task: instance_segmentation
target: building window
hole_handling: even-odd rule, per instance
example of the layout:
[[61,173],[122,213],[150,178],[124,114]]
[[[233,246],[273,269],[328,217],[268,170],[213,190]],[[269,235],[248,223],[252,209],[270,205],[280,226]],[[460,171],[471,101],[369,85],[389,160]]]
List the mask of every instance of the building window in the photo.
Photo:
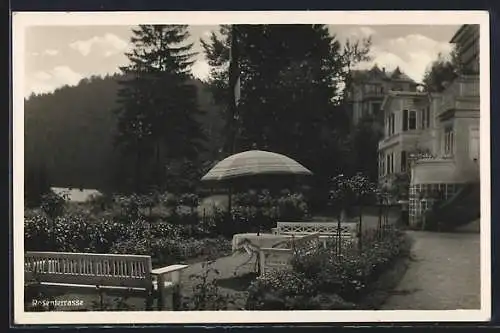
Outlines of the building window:
[[408,129],[408,110],[403,110],[403,131],[407,131]]
[[429,128],[430,126],[430,107],[427,107],[421,110],[421,127],[422,129]]
[[427,106],[426,110],[425,108],[425,116],[426,114],[425,120],[426,118],[425,128],[429,128],[430,126],[430,106]]
[[407,156],[406,151],[401,151],[401,172],[406,172],[407,170]]
[[386,121],[387,131],[388,136],[390,136],[394,134],[395,132],[395,115],[396,114],[392,113],[387,117]]
[[453,128],[451,127],[447,127],[446,129],[445,127],[444,144],[444,151],[445,155],[450,156],[452,156],[454,152],[454,135]]
[[380,153],[379,156],[379,176],[382,177],[385,175],[385,155],[382,153]]
[[391,162],[391,154],[387,154],[386,157],[386,174],[390,174],[391,172],[390,168]]
[[407,110],[403,110],[403,131],[411,130],[415,130],[417,127],[417,112],[413,110],[411,111]]
[[395,132],[395,114],[393,113],[391,113],[387,119],[388,129],[388,136],[390,136],[394,134]]
[[386,173],[385,166],[385,156],[386,155],[382,154],[381,159],[381,174],[383,177]]
[[390,153],[386,155],[386,164],[387,162],[386,169],[386,174],[390,174],[394,173],[394,153]]
[[479,129],[477,128],[470,128],[469,131],[469,155],[470,159],[474,161],[478,161],[479,159],[480,148],[479,141],[480,140],[479,133]]
[[372,103],[371,108],[372,106],[372,114],[375,116],[379,116],[379,115],[381,111],[381,103]]
[[409,119],[408,126],[409,130],[415,130],[417,127],[417,112],[415,111],[410,111],[409,114]]
[[421,128],[423,129],[425,128],[426,120],[426,116],[425,109],[422,109],[420,113],[421,113]]

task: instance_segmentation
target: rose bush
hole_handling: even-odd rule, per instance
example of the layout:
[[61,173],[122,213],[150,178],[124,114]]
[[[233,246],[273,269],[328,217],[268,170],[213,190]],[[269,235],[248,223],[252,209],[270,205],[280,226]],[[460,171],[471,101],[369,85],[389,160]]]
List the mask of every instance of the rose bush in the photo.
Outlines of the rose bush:
[[43,214],[37,213],[26,214],[24,224],[25,246],[26,250],[39,251],[106,253],[140,254],[151,255],[154,264],[165,265],[200,256],[221,256],[231,253],[231,244],[229,240],[221,238],[216,238],[207,230],[196,226],[176,225],[165,222],[150,223],[141,218],[128,223],[115,222],[111,219],[101,218],[95,218],[82,214],[68,214],[52,219]]
[[298,254],[294,256],[290,270],[275,271],[258,278],[249,288],[248,309],[261,310],[349,309],[353,309],[369,292],[382,273],[388,270],[397,259],[409,255],[411,243],[404,233],[395,229],[386,230],[383,238],[376,239],[363,250],[359,251],[354,245],[338,254],[333,247],[316,249],[307,253]]

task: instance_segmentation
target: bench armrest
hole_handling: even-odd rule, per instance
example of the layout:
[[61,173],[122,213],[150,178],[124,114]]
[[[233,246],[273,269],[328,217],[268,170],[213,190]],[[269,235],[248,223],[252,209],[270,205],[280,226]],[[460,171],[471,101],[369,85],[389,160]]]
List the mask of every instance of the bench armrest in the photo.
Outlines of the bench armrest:
[[189,265],[182,265],[178,264],[176,265],[172,265],[156,269],[153,269],[151,272],[152,276],[157,278],[158,280],[158,284],[162,286],[165,281],[166,283],[166,277],[168,276],[170,277],[170,281],[174,284],[180,284],[180,277],[182,270],[186,269]]
[[174,265],[171,265],[160,268],[154,269],[150,272],[154,275],[161,275],[177,271],[185,269],[190,266],[189,265],[185,265],[178,264]]

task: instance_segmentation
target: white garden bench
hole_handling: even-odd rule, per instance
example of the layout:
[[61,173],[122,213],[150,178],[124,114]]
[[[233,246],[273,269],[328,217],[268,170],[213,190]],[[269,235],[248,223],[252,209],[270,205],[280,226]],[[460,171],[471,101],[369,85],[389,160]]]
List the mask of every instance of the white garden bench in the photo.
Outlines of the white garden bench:
[[158,298],[158,307],[163,310],[172,306],[174,294],[180,287],[181,273],[189,265],[172,265],[152,270],[151,256],[142,255],[106,254],[56,252],[37,252],[27,251],[25,255],[25,281],[34,279],[43,285],[59,287],[86,288],[100,288],[110,290],[118,290],[138,292],[146,296],[146,302],[151,301],[157,292]]
[[319,233],[312,234],[300,237],[293,237],[290,239],[286,240],[272,248],[259,248],[259,258],[260,274],[262,275],[270,270],[285,269],[289,268],[291,264],[291,260],[298,251],[309,251],[319,247]]
[[[303,235],[308,235],[318,233],[319,237],[325,247],[328,239],[334,237],[338,237],[338,222],[331,221],[333,222],[277,222],[277,227],[272,229],[273,234],[280,235],[294,235],[298,236]],[[356,223],[341,223],[340,234],[341,239],[347,241],[354,241],[356,237]]]

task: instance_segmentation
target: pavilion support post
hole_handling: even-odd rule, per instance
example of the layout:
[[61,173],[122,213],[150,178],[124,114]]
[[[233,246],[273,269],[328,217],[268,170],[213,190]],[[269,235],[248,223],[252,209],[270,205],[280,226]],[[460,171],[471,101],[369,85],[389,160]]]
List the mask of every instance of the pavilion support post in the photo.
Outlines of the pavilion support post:
[[229,186],[228,193],[228,214],[231,214],[232,206],[232,198],[233,190],[232,186]]

